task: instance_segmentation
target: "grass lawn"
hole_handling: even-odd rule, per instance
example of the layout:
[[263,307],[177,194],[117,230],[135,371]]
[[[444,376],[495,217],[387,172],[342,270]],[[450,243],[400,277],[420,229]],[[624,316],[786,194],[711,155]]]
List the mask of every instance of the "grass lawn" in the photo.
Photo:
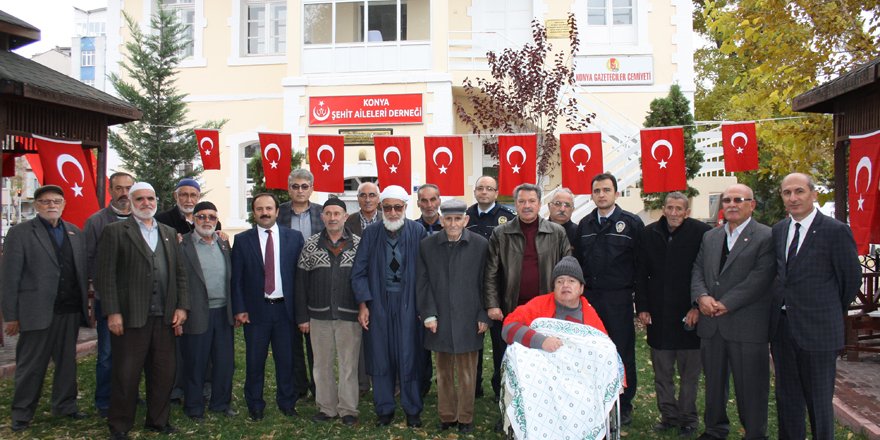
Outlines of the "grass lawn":
[[[462,437],[454,430],[439,432],[437,428],[439,421],[436,411],[436,388],[427,396],[422,417],[424,426],[420,429],[406,428],[402,410],[398,410],[395,420],[391,427],[375,428],[370,394],[360,401],[361,421],[355,428],[348,428],[337,421],[321,424],[311,422],[311,418],[317,411],[314,401],[301,401],[296,405],[301,417],[294,419],[283,417],[274,405],[274,373],[271,360],[267,363],[266,397],[267,405],[264,420],[255,423],[249,419],[243,396],[244,370],[244,344],[241,330],[236,333],[236,370],[232,404],[240,413],[234,418],[218,417],[209,412],[204,423],[196,424],[184,415],[180,406],[174,404],[170,422],[181,431],[173,436],[163,436],[142,430],[145,408],[140,408],[131,434],[132,438],[155,438],[230,439],[246,438],[259,439],[401,439],[450,438],[501,439],[501,435],[491,431],[500,413],[498,407],[493,401],[490,383],[492,361],[487,337],[484,364],[484,390],[487,397],[476,400],[475,433]],[[10,431],[10,408],[13,391],[13,380],[0,380],[0,439],[84,439],[107,438],[108,432],[105,421],[95,416],[79,421],[65,420],[51,417],[49,402],[51,379],[50,375],[44,386],[44,393],[31,427],[20,434]],[[633,424],[623,430],[623,436],[630,439],[678,438],[676,434],[658,435],[650,430],[659,418],[653,390],[653,372],[650,364],[644,331],[637,332],[637,355],[639,390],[636,398]],[[80,409],[93,415],[94,355],[79,361]],[[742,431],[737,418],[735,401],[732,395],[728,407],[731,424],[731,438],[741,438]],[[769,423],[770,438],[775,438],[776,428],[775,406],[771,388]],[[838,425],[835,439],[865,439]],[[702,415],[703,384],[701,383],[698,407]]]

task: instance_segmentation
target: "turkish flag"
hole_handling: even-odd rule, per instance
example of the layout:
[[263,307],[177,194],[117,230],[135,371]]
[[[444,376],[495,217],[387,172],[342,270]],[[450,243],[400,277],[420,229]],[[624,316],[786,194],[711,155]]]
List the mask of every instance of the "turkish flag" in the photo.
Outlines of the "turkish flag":
[[198,144],[204,170],[221,170],[220,162],[219,139],[219,130],[213,129],[194,129],[195,136]]
[[522,183],[536,183],[537,153],[537,138],[535,134],[516,134],[512,135],[498,135],[499,166],[499,195],[512,195],[515,188]]
[[666,192],[683,190],[687,188],[684,151],[684,135],[682,127],[664,127],[660,128],[648,128],[640,130],[641,146],[643,189],[644,193]]
[[560,135],[561,168],[562,186],[568,188],[575,194],[592,194],[591,182],[593,177],[602,173],[604,169],[601,133],[597,132],[571,133],[564,133]]
[[880,169],[877,169],[880,164],[880,131],[868,134],[850,137],[850,159],[849,166],[848,199],[850,224],[859,255],[868,255],[870,243],[880,243],[880,206],[878,206],[878,182],[880,182]]
[[411,168],[410,145],[410,138],[405,136],[375,136],[374,141],[377,167],[378,181],[380,188],[384,188],[391,185],[399,185],[409,192],[411,191]]
[[59,141],[32,135],[36,142],[39,156],[44,172],[44,185],[59,185],[65,193],[65,205],[63,215],[64,219],[82,228],[89,216],[98,210],[98,205],[93,177],[88,170],[89,166],[80,142]]
[[722,124],[722,138],[725,167],[725,172],[735,172],[755,170],[759,169],[757,135],[756,137],[755,122],[743,122],[741,123]]
[[308,135],[308,150],[310,169],[314,177],[314,190],[323,192],[340,193],[344,192],[344,135]]
[[464,181],[464,169],[463,140],[461,136],[428,136],[424,138],[426,168],[426,183],[436,184],[440,189],[440,193],[446,196],[465,196]]
[[266,188],[288,190],[288,177],[291,170],[292,153],[291,150],[291,135],[288,133],[258,133],[261,149],[263,170],[265,176]]

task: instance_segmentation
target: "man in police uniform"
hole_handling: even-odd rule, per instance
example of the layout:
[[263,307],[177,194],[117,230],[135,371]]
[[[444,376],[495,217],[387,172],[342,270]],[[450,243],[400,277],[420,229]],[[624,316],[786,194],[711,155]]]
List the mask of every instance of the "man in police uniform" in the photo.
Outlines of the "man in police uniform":
[[621,398],[621,421],[625,426],[632,422],[632,404],[637,384],[635,361],[635,340],[633,296],[636,273],[636,246],[644,225],[639,217],[620,208],[615,202],[619,195],[616,178],[607,172],[596,176],[592,180],[592,200],[598,207],[580,221],[577,231],[576,256],[582,266],[586,283],[585,296],[597,312],[624,363],[627,386]]
[[[515,218],[515,213],[507,208],[495,203],[498,193],[497,181],[492,176],[482,176],[477,181],[473,192],[477,202],[465,211],[469,219],[467,229],[482,236],[488,240],[491,236],[493,230],[497,226]],[[482,348],[479,352],[475,392],[476,397],[482,397],[484,393],[482,387],[483,353]]]

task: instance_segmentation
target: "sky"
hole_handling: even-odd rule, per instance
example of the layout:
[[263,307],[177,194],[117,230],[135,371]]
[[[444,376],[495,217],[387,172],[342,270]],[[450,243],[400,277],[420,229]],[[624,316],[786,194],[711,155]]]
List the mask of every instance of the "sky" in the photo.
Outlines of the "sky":
[[77,7],[84,10],[88,10],[107,6],[107,0],[0,0],[0,10],[12,15],[40,29],[41,33],[41,40],[14,51],[23,56],[30,57],[36,54],[44,52],[57,46],[67,47],[71,46],[71,38],[74,34],[73,17],[73,8]]

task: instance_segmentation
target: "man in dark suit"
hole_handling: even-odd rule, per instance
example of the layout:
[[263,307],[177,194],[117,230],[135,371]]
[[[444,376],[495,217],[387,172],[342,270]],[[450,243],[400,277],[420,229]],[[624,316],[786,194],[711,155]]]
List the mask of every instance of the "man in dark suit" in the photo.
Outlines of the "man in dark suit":
[[817,196],[814,183],[808,174],[794,173],[784,177],[781,187],[781,197],[790,216],[774,225],[772,233],[776,257],[777,270],[771,317],[771,343],[776,381],[778,435],[780,439],[806,439],[805,412],[809,414],[812,439],[831,439],[834,434],[834,418],[832,402],[836,372],[836,354],[843,346],[844,325],[843,318],[861,285],[861,270],[851,230],[844,224],[820,213],[814,206]]
[[[174,228],[180,235],[192,232],[195,226],[193,216],[195,206],[199,201],[201,197],[201,190],[200,185],[196,180],[189,178],[184,178],[179,181],[175,188],[173,195],[176,204],[167,210],[157,214],[155,217],[157,221]],[[219,220],[216,225],[217,230],[222,229]]]
[[206,382],[208,362],[212,361],[210,411],[233,417],[237,413],[230,407],[234,366],[233,324],[232,303],[230,290],[231,276],[230,247],[228,241],[219,237],[215,228],[218,221],[217,209],[213,203],[203,201],[194,206],[193,217],[195,224],[194,232],[184,235],[180,244],[182,257],[185,263],[190,309],[180,342],[182,358],[178,371],[183,371],[184,413],[197,422],[204,420],[205,398],[203,391]]
[[276,402],[283,415],[292,417],[297,415],[295,404],[298,398],[293,381],[293,371],[292,336],[296,327],[294,304],[295,274],[297,262],[304,243],[302,235],[297,231],[279,226],[276,222],[278,214],[278,202],[272,194],[264,193],[256,195],[252,201],[252,210],[257,224],[253,229],[237,234],[231,256],[232,266],[232,290],[233,310],[237,325],[245,325],[246,361],[245,396],[251,418],[256,421],[263,419],[265,404],[263,396],[266,357],[271,343],[275,366],[277,391]]
[[11,412],[13,432],[27,429],[36,410],[49,360],[55,364],[52,398],[52,413],[78,419],[85,417],[77,408],[76,357],[76,344],[79,325],[87,320],[87,282],[85,238],[77,227],[60,219],[65,203],[63,189],[54,185],[46,185],[37,189],[34,194],[37,217],[12,227],[6,236],[2,266],[2,313],[6,320],[5,333],[10,336],[19,335],[16,350],[15,386]]
[[691,282],[691,299],[698,305],[702,315],[697,326],[706,388],[704,417],[705,431],[699,439],[725,439],[729,431],[729,422],[726,411],[729,388],[729,377],[732,372],[739,416],[745,431],[744,439],[766,439],[769,385],[768,327],[771,295],[769,290],[775,273],[775,265],[770,228],[751,218],[756,203],[751,189],[743,184],[729,186],[722,194],[722,206],[727,224],[705,233],[694,265]]
[[127,438],[134,422],[141,371],[145,372],[147,379],[147,401],[146,428],[161,433],[173,433],[177,430],[169,424],[171,390],[173,385],[176,362],[175,355],[176,335],[180,335],[189,307],[185,272],[182,259],[178,255],[177,232],[155,220],[157,200],[154,188],[146,182],[138,182],[131,187],[132,217],[127,220],[109,224],[104,229],[98,247],[97,289],[101,292],[103,310],[111,333],[112,367],[112,386],[111,403],[108,413],[108,422],[112,438]]
[[[382,220],[382,214],[379,209],[379,188],[374,182],[362,182],[357,189],[357,198],[359,206],[359,210],[356,214],[349,215],[344,226],[356,235],[361,236],[365,227]],[[365,378],[359,377],[359,381]],[[367,389],[369,388],[369,384],[367,384]]]

